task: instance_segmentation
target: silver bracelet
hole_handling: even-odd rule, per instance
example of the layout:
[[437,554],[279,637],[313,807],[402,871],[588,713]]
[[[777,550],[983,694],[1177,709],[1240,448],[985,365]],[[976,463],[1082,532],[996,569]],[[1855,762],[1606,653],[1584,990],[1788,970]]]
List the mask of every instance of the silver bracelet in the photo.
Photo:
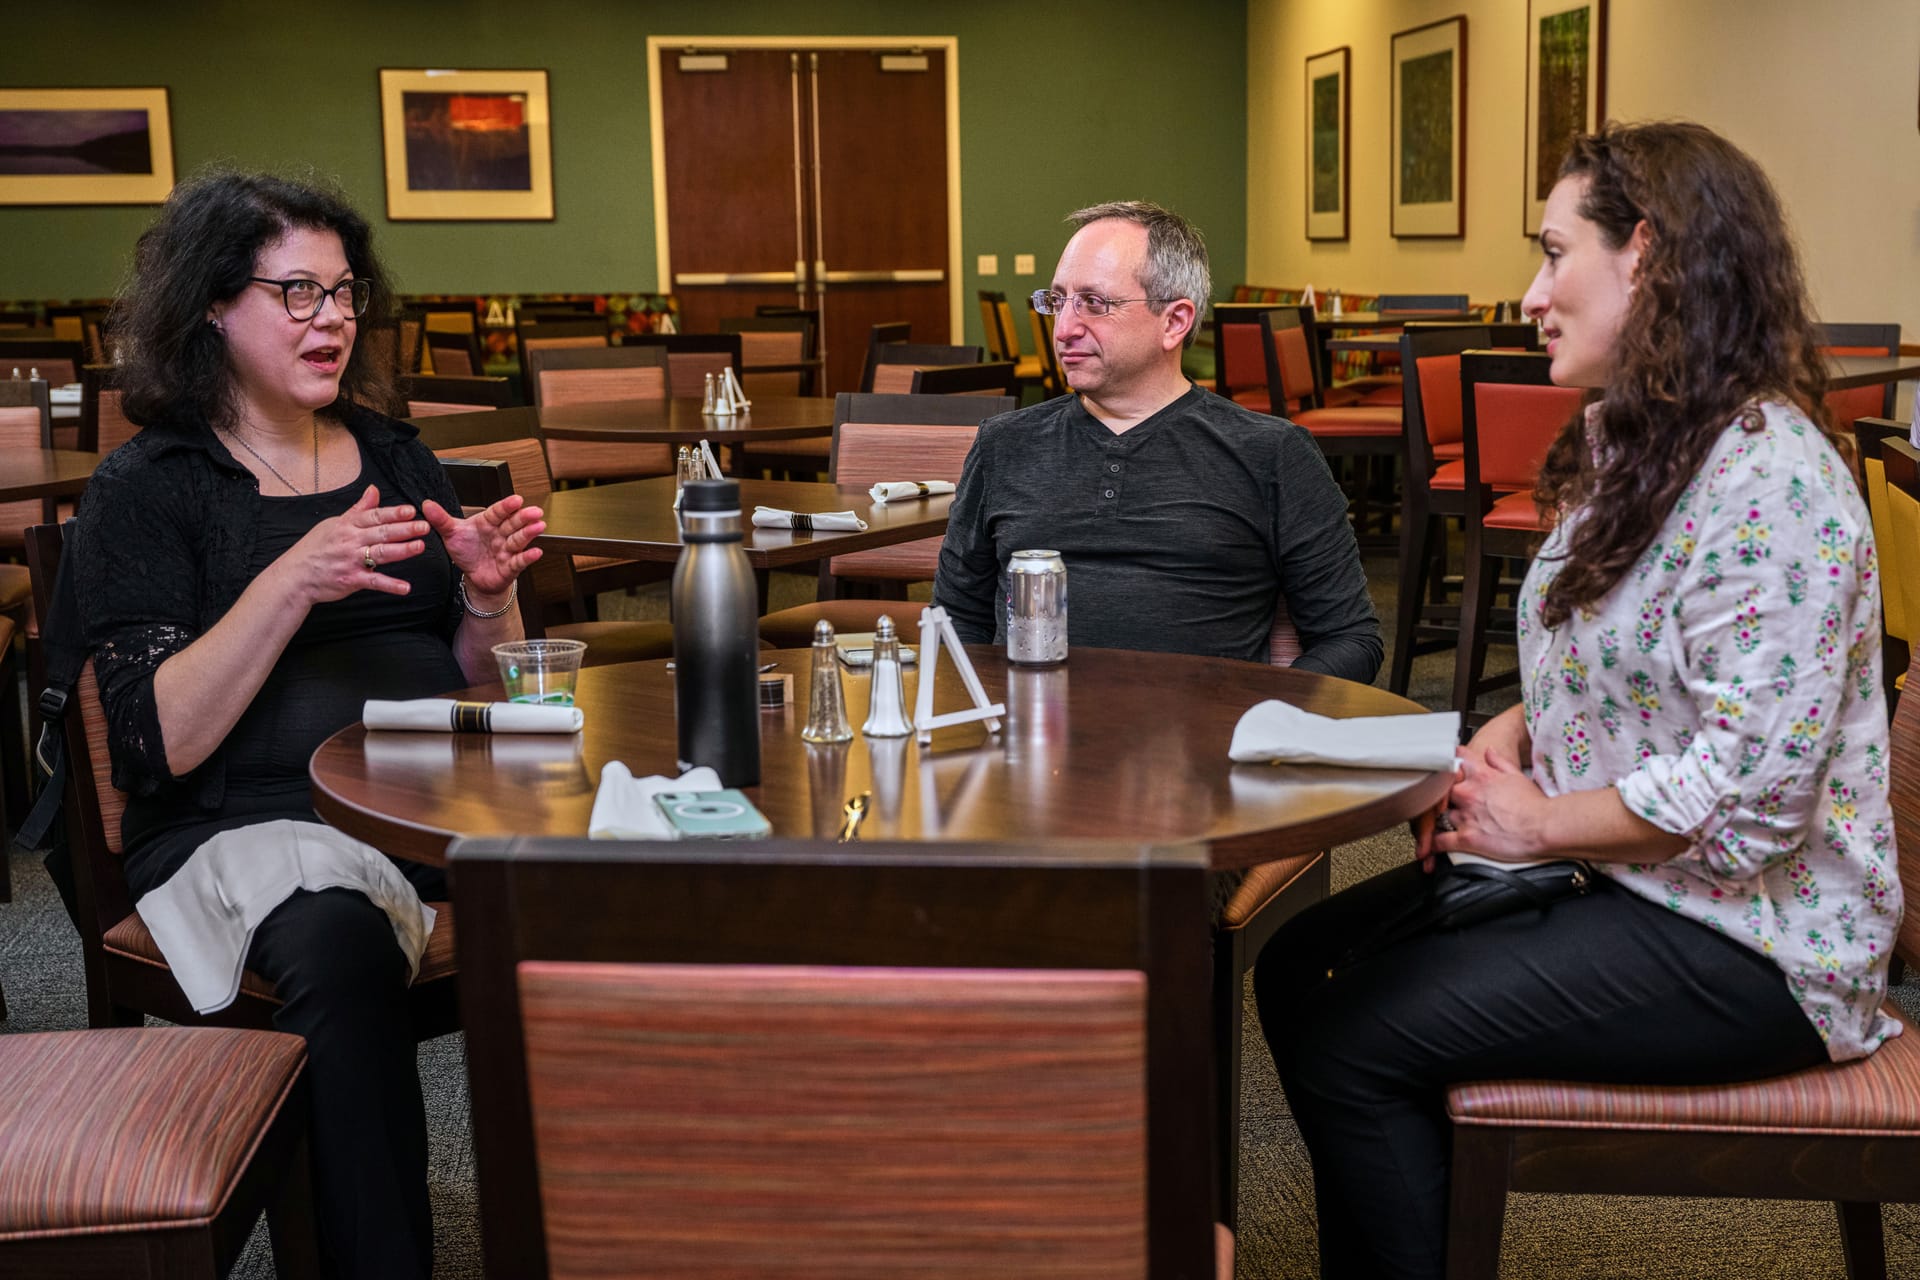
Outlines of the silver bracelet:
[[517,597],[517,578],[510,584],[508,596],[504,604],[494,611],[483,611],[474,607],[467,595],[466,586],[466,577],[463,573],[457,583],[456,589],[461,603],[466,612],[472,617],[485,620],[500,618],[513,608]]

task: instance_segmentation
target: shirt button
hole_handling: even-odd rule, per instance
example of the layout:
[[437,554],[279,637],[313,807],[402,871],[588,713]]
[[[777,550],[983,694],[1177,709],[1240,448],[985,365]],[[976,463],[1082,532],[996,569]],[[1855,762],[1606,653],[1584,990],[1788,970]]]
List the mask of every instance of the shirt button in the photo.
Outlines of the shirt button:
[[1111,473],[1118,473],[1121,469],[1120,464],[1116,463],[1109,463],[1108,468]]
[[1109,488],[1104,491],[1104,497],[1111,499],[1115,497],[1115,490]]

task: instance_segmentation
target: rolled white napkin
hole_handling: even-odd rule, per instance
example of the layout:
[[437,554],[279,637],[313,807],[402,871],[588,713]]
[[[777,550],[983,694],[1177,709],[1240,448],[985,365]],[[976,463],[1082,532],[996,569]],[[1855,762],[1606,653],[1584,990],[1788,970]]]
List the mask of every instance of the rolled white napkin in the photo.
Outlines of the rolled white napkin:
[[722,790],[716,771],[709,767],[698,767],[677,778],[660,775],[635,778],[623,763],[612,761],[604,765],[590,818],[589,835],[591,839],[674,839],[675,835],[660,813],[653,799],[658,793],[669,791],[701,792]]
[[865,531],[869,525],[851,510],[838,512],[800,513],[764,506],[756,506],[751,522],[757,527],[788,528],[803,531]]
[[1267,700],[1249,709],[1236,725],[1229,751],[1231,760],[1241,763],[1283,762],[1328,764],[1368,768],[1438,771],[1453,769],[1460,722],[1458,712],[1335,719],[1311,713],[1279,700]]
[[868,492],[876,502],[883,504],[890,501],[934,496],[956,492],[953,482],[937,481],[904,481],[900,482],[882,482],[874,484]]
[[585,719],[579,707],[547,704],[526,704],[506,702],[463,702],[450,699],[417,699],[400,701],[367,700],[364,706],[362,719],[368,729],[451,732],[512,733],[571,733],[581,731]]

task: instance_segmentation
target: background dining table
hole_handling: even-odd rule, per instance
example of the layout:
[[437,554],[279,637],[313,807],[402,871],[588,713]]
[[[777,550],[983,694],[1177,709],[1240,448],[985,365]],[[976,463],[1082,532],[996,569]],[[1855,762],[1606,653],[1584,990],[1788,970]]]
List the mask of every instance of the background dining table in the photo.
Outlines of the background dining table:
[[[781,709],[762,711],[762,780],[748,791],[780,836],[831,837],[839,831],[850,796],[870,795],[862,838],[1018,842],[1065,837],[1204,842],[1216,868],[1237,868],[1364,838],[1429,809],[1446,793],[1450,772],[1232,763],[1227,756],[1234,727],[1245,710],[1271,697],[1329,717],[1420,713],[1424,707],[1382,690],[1307,672],[1225,659],[1084,648],[1050,668],[1011,667],[997,647],[969,646],[981,684],[1008,712],[997,737],[977,723],[937,730],[928,749],[907,738],[875,739],[858,732],[868,708],[869,675],[847,671],[842,678],[854,740],[829,747],[803,742],[811,651],[777,651],[762,655],[793,680],[793,695]],[[332,825],[397,856],[437,863],[459,835],[586,835],[601,770],[616,759],[638,776],[677,774],[674,674],[660,661],[587,668],[576,689],[586,728],[574,736],[370,732],[356,723],[325,741],[309,766],[315,808]],[[968,703],[957,670],[943,658],[936,677],[936,711],[953,711]],[[491,683],[461,696],[497,700],[502,690]],[[918,687],[917,667],[906,669],[908,707]],[[917,646],[917,616],[907,615],[902,631]]]
[[70,497],[82,493],[104,455],[96,452],[49,449],[11,449],[0,451],[0,501],[18,501],[30,499]]

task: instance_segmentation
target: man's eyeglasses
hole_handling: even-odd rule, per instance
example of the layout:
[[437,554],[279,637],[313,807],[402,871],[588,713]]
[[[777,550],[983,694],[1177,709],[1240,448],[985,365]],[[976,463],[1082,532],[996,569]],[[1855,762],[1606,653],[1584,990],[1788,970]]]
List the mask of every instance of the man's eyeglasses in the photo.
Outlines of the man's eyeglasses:
[[1163,304],[1176,300],[1151,298],[1129,299],[1115,299],[1088,292],[1075,293],[1070,295],[1048,290],[1037,290],[1031,296],[1032,305],[1041,315],[1054,316],[1064,314],[1069,304],[1084,318],[1096,318],[1106,316],[1115,307],[1132,302],[1142,302]]
[[363,279],[346,281],[330,289],[311,279],[277,279],[250,277],[250,281],[274,285],[280,288],[287,313],[295,322],[315,318],[329,295],[344,315],[355,319],[363,316],[370,302],[371,282]]

